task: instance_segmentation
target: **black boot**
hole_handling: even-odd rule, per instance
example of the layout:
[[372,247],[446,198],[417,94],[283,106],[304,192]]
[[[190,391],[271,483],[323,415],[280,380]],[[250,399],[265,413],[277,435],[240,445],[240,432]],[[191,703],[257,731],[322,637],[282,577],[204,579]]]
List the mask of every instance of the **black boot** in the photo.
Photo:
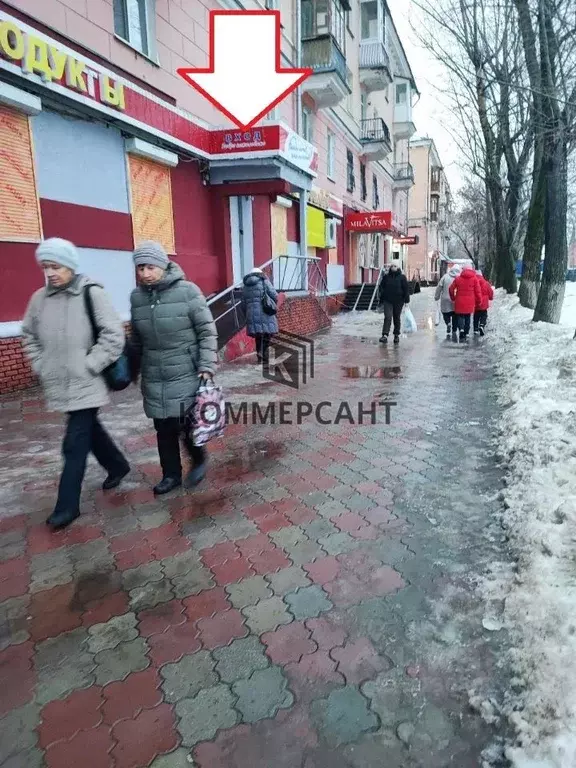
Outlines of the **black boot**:
[[400,339],[399,335],[395,335],[394,338],[394,344],[398,344],[400,343]]
[[193,467],[188,474],[186,480],[186,487],[194,487],[198,485],[204,478],[206,473],[206,468],[207,462],[205,461],[198,465]]
[[54,511],[45,522],[55,530],[64,528],[71,524],[76,519],[80,516],[80,510],[68,510],[66,511]]
[[154,494],[159,495],[166,494],[179,487],[182,485],[182,480],[178,477],[164,477],[153,489]]
[[109,490],[118,487],[123,479],[130,471],[130,465],[126,464],[126,465],[120,472],[114,473],[110,473],[106,478],[103,483],[103,490]]
[[379,340],[379,342],[383,344],[387,344],[388,340],[388,336],[387,335],[383,335]]

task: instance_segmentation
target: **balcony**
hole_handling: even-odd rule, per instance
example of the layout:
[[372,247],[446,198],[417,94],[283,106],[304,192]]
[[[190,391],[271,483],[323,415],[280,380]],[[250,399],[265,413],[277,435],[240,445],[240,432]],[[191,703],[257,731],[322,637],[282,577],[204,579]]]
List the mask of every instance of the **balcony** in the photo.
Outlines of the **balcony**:
[[394,134],[396,139],[410,139],[416,132],[416,127],[412,120],[412,107],[410,103],[407,102],[402,104],[395,104],[394,115]]
[[433,176],[431,179],[430,185],[430,189],[431,193],[436,195],[440,195],[441,190],[440,179]]
[[312,96],[318,108],[328,108],[336,106],[347,97],[352,91],[351,85],[352,77],[344,56],[331,35],[325,35],[302,41],[302,67],[311,68],[315,72],[302,83],[302,90]]
[[392,143],[389,129],[383,119],[379,118],[361,120],[361,134],[360,139],[363,146],[362,154],[365,159],[373,161],[383,160],[392,150]]
[[411,189],[415,182],[415,178],[413,166],[409,163],[402,163],[400,164],[396,164],[394,170],[394,187],[398,190],[407,190]]
[[383,43],[379,41],[361,41],[359,54],[360,82],[368,92],[385,90],[392,81],[389,58],[388,54]]

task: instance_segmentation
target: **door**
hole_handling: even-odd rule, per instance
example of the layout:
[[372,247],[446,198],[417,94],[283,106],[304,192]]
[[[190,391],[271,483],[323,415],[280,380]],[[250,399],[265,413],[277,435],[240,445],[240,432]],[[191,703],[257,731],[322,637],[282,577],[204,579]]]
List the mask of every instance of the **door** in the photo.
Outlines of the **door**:
[[252,209],[252,198],[248,196],[240,196],[238,197],[230,197],[230,218],[232,253],[233,279],[235,285],[240,284],[243,278],[254,266],[253,228]]

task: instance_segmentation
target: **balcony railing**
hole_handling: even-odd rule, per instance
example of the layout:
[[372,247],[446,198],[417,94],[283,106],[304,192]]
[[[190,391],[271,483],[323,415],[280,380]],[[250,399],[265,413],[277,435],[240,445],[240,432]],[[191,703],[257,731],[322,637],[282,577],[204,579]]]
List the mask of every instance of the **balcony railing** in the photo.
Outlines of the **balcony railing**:
[[359,67],[362,69],[376,69],[385,68],[389,69],[390,63],[389,56],[383,43],[379,41],[361,41],[360,45],[359,60]]
[[346,59],[334,39],[331,35],[317,36],[313,39],[303,40],[302,45],[302,67],[313,69],[314,73],[336,72],[342,81],[349,87],[352,79],[352,75],[346,64]]
[[441,187],[440,182],[440,178],[433,175],[432,174],[430,189],[431,187],[431,192],[436,193],[440,193],[441,189],[439,188]]
[[382,118],[373,118],[361,120],[361,134],[360,138],[363,143],[376,142],[384,142],[391,146],[392,146],[390,132],[388,127]]
[[414,170],[413,166],[409,163],[395,164],[395,179],[399,181],[409,181],[414,182],[415,177],[414,174]]

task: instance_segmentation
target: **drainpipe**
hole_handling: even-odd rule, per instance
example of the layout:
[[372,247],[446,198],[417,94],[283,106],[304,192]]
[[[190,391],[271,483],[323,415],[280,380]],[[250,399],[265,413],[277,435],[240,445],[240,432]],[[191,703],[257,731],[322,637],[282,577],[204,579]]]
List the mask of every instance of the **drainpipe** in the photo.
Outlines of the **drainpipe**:
[[[301,11],[301,0],[295,0],[296,6],[296,68],[302,68],[302,34]],[[301,134],[302,124],[302,88],[300,84],[296,91],[296,108],[297,112],[296,119],[296,130],[299,135]]]

